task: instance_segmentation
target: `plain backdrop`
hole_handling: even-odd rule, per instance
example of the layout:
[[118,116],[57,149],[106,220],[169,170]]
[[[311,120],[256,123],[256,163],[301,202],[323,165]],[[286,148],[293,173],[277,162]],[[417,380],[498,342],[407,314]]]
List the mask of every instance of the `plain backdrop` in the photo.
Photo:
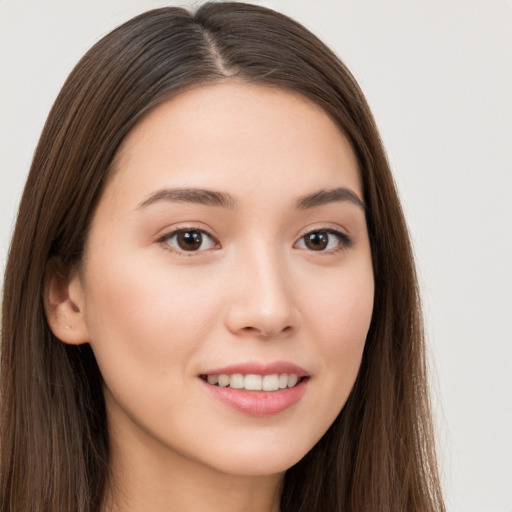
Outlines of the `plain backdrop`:
[[[512,0],[271,0],[259,3],[287,13],[309,27],[335,50],[360,82],[376,117],[396,178],[414,241],[424,300],[444,486],[449,512],[512,512],[512,99]],[[43,122],[65,78],[81,55],[107,31],[143,10],[164,5],[189,3],[149,0],[0,0],[0,271],[4,269],[17,206]]]

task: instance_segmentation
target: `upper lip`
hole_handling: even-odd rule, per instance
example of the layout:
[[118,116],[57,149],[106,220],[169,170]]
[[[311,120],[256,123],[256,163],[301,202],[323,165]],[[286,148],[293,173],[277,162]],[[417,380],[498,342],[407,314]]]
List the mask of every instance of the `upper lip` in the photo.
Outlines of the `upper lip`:
[[215,375],[228,374],[226,375],[241,374],[245,375],[252,374],[258,375],[287,374],[294,374],[300,377],[305,377],[309,376],[309,372],[303,368],[293,363],[284,361],[269,362],[271,363],[248,362],[226,366],[221,368],[217,368],[204,372],[203,375]]

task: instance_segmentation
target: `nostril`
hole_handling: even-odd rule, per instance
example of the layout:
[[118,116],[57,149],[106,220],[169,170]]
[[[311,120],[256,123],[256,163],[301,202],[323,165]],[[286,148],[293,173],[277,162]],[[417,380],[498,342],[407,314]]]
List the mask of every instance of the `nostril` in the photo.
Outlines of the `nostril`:
[[291,331],[293,327],[287,326],[279,330],[268,330],[260,328],[250,326],[242,327],[242,332],[250,334],[258,334],[263,337],[271,337],[278,336]]
[[260,335],[267,338],[280,336],[291,331],[292,327],[288,325],[289,326],[286,326],[281,329],[270,330],[258,329],[260,333]]

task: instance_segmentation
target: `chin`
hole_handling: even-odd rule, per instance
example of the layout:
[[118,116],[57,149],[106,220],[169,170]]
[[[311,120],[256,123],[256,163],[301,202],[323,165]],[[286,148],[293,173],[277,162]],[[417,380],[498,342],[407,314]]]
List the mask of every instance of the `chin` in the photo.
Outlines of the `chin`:
[[211,465],[223,473],[244,476],[268,476],[283,473],[300,461],[311,449],[316,442],[306,443],[296,443],[297,439],[290,435],[287,438],[268,443],[262,442],[252,443],[244,446],[240,444],[233,446],[222,455],[218,455],[213,458]]

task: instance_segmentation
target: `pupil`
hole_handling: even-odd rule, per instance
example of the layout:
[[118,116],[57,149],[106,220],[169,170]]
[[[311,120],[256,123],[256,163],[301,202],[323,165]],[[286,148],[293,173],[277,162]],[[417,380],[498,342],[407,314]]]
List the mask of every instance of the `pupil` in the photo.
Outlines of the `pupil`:
[[318,251],[326,248],[328,244],[328,234],[321,232],[314,233],[310,233],[306,238],[306,245],[309,249]]
[[177,240],[179,245],[181,249],[188,251],[199,249],[202,243],[202,234],[199,232],[190,231],[186,231],[178,234]]

